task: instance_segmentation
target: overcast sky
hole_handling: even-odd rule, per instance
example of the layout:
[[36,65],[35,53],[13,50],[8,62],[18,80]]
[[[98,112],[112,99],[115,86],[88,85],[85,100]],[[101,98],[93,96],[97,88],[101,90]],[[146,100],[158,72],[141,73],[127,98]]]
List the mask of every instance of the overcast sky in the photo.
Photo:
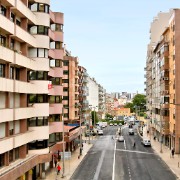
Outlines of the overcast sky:
[[80,65],[85,67],[89,75],[95,78],[99,84],[100,84],[109,92],[121,92],[123,91],[144,93],[144,73],[145,75],[144,69],[146,62],[147,45],[149,42],[149,34],[150,24],[153,20],[153,19],[160,11],[165,12],[172,8],[180,8],[180,0],[131,0],[127,1],[121,0],[51,0],[51,11],[60,12],[64,13],[64,42],[68,50],[72,52],[72,56],[78,56],[79,58]]

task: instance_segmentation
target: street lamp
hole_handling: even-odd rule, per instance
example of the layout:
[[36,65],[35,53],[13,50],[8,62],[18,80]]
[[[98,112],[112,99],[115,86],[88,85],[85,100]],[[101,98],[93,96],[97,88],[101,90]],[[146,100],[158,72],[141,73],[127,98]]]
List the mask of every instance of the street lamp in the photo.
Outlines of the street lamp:
[[[64,109],[68,109],[70,108],[68,107],[65,108],[63,105],[62,110],[62,116],[63,130],[62,137],[63,135],[63,167],[62,176],[60,177],[64,178],[65,176],[64,177],[65,169],[65,157],[64,159],[65,155],[65,150],[64,137],[65,133],[64,132]],[[82,139],[81,124],[81,117],[80,118],[80,148],[83,148],[81,147],[82,145]],[[78,103],[78,107],[81,107],[80,103],[79,105]],[[81,114],[79,115],[81,116]],[[76,105],[75,106],[76,108]]]

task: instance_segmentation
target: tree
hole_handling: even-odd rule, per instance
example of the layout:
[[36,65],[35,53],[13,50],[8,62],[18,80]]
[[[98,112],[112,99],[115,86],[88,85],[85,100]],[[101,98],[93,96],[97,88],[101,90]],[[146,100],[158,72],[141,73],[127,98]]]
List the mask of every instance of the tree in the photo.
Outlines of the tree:
[[123,107],[128,108],[130,108],[130,111],[131,113],[135,110],[133,109],[134,107],[133,103],[128,103]]
[[132,102],[134,107],[134,112],[137,108],[138,109],[142,112],[144,112],[146,109],[145,105],[146,103],[146,96],[141,94],[136,94],[138,95],[134,95],[136,96],[134,97]]
[[[94,124],[94,122],[97,123],[98,122],[98,118],[97,113],[96,111],[91,111],[92,124]],[[94,120],[95,117],[95,122]]]
[[114,119],[112,118],[114,117],[110,114],[106,113],[105,118],[105,119],[110,120]]

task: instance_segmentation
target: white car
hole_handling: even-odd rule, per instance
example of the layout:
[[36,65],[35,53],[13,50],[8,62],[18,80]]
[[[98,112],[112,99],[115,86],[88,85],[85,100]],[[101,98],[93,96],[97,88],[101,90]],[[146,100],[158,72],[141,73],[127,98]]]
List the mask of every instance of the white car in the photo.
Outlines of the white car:
[[124,137],[122,136],[121,135],[118,139],[119,142],[124,142]]
[[151,141],[148,139],[142,139],[144,140],[140,142],[145,146],[151,146]]
[[108,125],[113,126],[113,124],[111,123]]
[[114,126],[117,126],[117,123],[114,123]]
[[103,130],[98,130],[98,135],[103,135]]

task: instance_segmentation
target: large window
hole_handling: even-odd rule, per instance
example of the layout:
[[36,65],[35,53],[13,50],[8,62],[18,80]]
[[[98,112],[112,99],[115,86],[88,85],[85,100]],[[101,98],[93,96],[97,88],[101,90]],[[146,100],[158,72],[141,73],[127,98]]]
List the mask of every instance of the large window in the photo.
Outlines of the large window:
[[19,159],[19,147],[15,149],[15,160],[18,159]]
[[62,133],[52,133],[54,134],[50,134],[49,139],[49,143],[53,143],[57,142],[62,141]]
[[50,67],[62,67],[62,60],[56,59],[51,59],[50,62]]
[[53,49],[62,49],[63,43],[59,41],[52,41],[54,42],[50,42],[50,48]]
[[14,160],[14,154],[12,149],[10,152],[9,150],[9,162],[15,161]]
[[48,80],[48,72],[44,71],[30,71],[28,77],[29,80]]
[[48,103],[62,103],[62,96],[50,96],[50,102]]
[[43,126],[47,126],[48,124],[48,117],[36,117],[28,119],[28,126],[30,127]]
[[29,57],[33,57],[31,58],[35,57],[44,58],[48,58],[48,49],[42,48],[30,48],[29,51]]
[[54,31],[59,31],[59,32],[63,31],[63,25],[61,24],[51,24],[51,30]]
[[60,115],[58,114],[53,114],[55,115],[50,115],[49,117],[49,121],[52,122],[59,122],[60,120]]
[[1,5],[0,8],[0,14],[4,15],[5,17],[6,15],[6,8],[5,7]]
[[47,148],[48,146],[48,141],[46,140],[36,140],[38,141],[33,141],[28,144],[29,150],[33,150]]
[[5,152],[4,154],[0,154],[0,167],[3,167],[5,164]]
[[49,27],[38,25],[40,26],[30,26],[29,28],[29,32],[32,34],[37,34],[48,35],[48,31]]
[[69,61],[68,60],[64,60],[63,62],[63,66],[68,66],[69,65]]
[[49,13],[49,5],[41,3],[30,3],[29,6],[30,10],[36,12],[42,12]]
[[28,95],[28,102],[31,103],[47,103],[48,101],[48,95],[42,94],[30,94],[32,95]]
[[0,64],[0,77],[5,77],[5,64]]
[[49,80],[51,80],[53,85],[61,85],[61,78],[52,78]]
[[63,75],[68,75],[69,73],[69,71],[68,70],[64,70],[63,73]]
[[6,47],[6,37],[2,35],[0,35],[0,45],[1,45],[5,47]]

